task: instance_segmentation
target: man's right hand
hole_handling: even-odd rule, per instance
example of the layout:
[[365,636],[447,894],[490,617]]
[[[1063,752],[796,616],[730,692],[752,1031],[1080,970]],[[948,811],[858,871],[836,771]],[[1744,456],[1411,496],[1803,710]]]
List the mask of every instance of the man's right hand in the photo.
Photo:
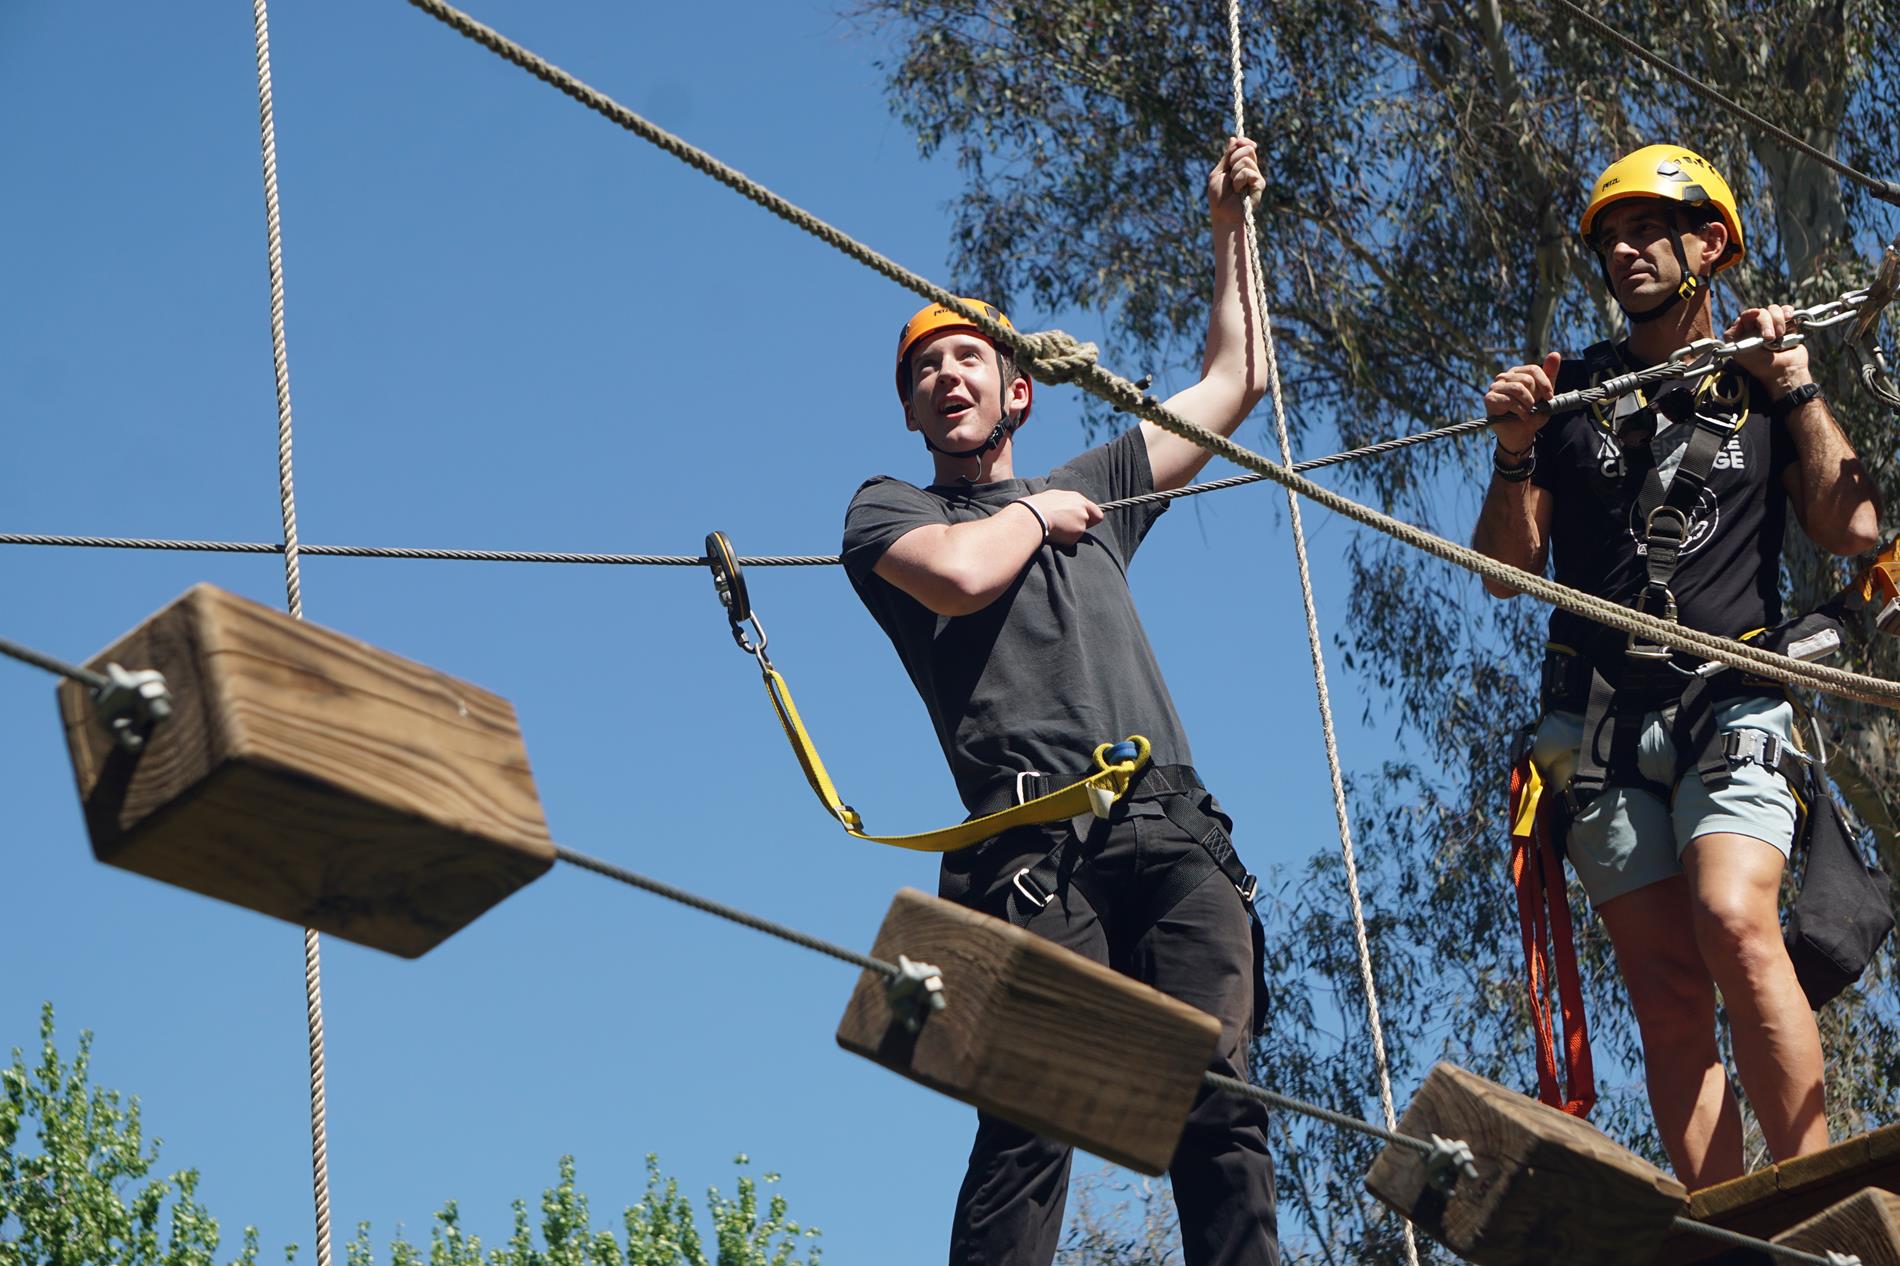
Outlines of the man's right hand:
[[1543,363],[1521,365],[1500,373],[1486,393],[1484,399],[1487,415],[1498,443],[1512,452],[1523,452],[1533,444],[1536,435],[1548,420],[1548,415],[1533,411],[1536,404],[1551,399],[1555,394],[1554,384],[1562,361],[1560,353],[1552,352],[1545,357]]
[[1031,503],[1043,514],[1049,525],[1050,543],[1067,546],[1076,544],[1089,528],[1103,521],[1104,513],[1100,506],[1080,493],[1063,489],[1048,489],[1022,499]]

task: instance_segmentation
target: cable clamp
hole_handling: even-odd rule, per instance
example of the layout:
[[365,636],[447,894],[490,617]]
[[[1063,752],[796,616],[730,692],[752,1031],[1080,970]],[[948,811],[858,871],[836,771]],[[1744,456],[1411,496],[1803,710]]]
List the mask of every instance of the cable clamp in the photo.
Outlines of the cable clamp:
[[898,974],[889,981],[886,991],[887,999],[893,1013],[908,1033],[917,1033],[930,1014],[943,1011],[947,1003],[939,969],[930,965],[913,961],[900,954],[898,958]]
[[135,752],[142,748],[153,726],[172,716],[173,700],[163,675],[155,670],[128,671],[115,662],[105,665],[106,684],[96,689],[94,695],[95,706],[117,745],[126,751]]
[[1434,1133],[1431,1137],[1431,1149],[1425,1159],[1426,1178],[1430,1186],[1442,1194],[1450,1194],[1460,1177],[1476,1182],[1479,1178],[1474,1155],[1468,1143],[1462,1140],[1448,1140]]

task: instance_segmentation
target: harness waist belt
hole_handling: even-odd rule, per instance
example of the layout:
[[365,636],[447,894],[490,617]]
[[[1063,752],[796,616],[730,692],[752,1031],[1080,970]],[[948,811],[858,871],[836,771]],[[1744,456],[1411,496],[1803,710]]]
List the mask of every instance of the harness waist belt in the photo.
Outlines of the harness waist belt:
[[[1037,771],[1019,771],[992,785],[971,808],[971,819],[983,817],[1051,793],[1074,782],[1081,776]],[[1192,765],[1159,765],[1145,764],[1133,776],[1121,799],[1143,799],[1169,793],[1190,793],[1207,790]]]

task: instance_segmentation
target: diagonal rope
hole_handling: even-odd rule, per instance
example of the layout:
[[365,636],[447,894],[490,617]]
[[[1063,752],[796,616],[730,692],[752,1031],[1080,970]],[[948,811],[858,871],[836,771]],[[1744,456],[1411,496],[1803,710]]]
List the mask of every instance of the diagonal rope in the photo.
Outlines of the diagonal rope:
[[1586,24],[1594,33],[1673,78],[1703,98],[1727,110],[1783,143],[1866,189],[1878,199],[1900,206],[1900,183],[1871,176],[1854,168],[1730,98],[1601,20],[1571,0],[1557,0],[1560,5]]
[[1666,621],[1509,565],[1345,497],[1244,446],[1181,417],[1131,381],[1098,366],[1095,348],[1058,331],[1025,333],[1003,325],[936,284],[904,268],[700,150],[667,133],[601,93],[440,0],[408,0],[413,5],[623,127],[663,149],[907,289],[956,312],[998,345],[1009,347],[1021,366],[1041,383],[1073,383],[1122,411],[1141,417],[1345,517],[1428,554],[1603,625],[1782,683],[1887,707],[1900,707],[1900,683],[1799,660]]
[[[292,617],[302,620],[301,578],[292,465],[292,415],[285,320],[281,227],[269,46],[267,0],[253,0],[263,184],[265,201],[273,363],[278,416],[278,467],[284,543],[287,607]],[[304,929],[305,984],[310,1076],[313,1197],[316,1228],[316,1266],[331,1266],[331,1224],[327,1150],[327,1111],[319,936],[315,929]]]
[[[1351,821],[1347,804],[1299,499],[1291,487],[1285,489],[1321,725],[1376,1075],[1386,1129],[1395,1132],[1397,1123],[1389,1063],[1360,888]],[[1291,444],[1255,214],[1258,191],[1243,198],[1245,265],[1250,277],[1254,310],[1262,332],[1277,441],[1282,465],[1291,463]],[[1239,0],[1227,0],[1234,128],[1236,136],[1245,136],[1244,85]],[[1401,1223],[1408,1266],[1419,1266],[1417,1243],[1410,1219]]]

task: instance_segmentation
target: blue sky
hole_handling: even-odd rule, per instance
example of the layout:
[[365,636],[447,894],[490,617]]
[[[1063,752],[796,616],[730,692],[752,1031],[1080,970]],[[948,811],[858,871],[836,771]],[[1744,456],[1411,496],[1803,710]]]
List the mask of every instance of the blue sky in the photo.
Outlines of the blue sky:
[[[850,493],[869,474],[929,471],[890,394],[891,336],[920,302],[394,0],[336,0],[272,12],[301,539],[314,543],[693,553],[716,526],[748,553],[832,553]],[[938,1262],[973,1122],[970,1110],[836,1049],[832,1035],[854,981],[850,968],[581,873],[558,869],[414,963],[326,939],[330,1160],[338,1240],[358,1219],[425,1238],[430,1213],[454,1197],[470,1230],[498,1240],[513,1196],[535,1197],[570,1152],[603,1219],[638,1197],[649,1150],[690,1190],[731,1185],[733,1154],[782,1173],[794,1216],[822,1227],[831,1262]],[[0,7],[0,295],[0,532],[280,540],[252,33],[247,5],[75,5],[19,0]],[[932,859],[847,840],[809,799],[748,662],[733,649],[704,571],[307,559],[302,578],[306,616],[478,683],[514,702],[556,839],[849,945],[867,949],[895,889],[935,887]],[[46,675],[0,662],[0,766],[7,805],[0,954],[0,1047],[31,1044],[40,1000],[55,1001],[67,1045],[81,1026],[97,1032],[96,1081],[140,1094],[168,1165],[202,1169],[202,1196],[229,1228],[256,1223],[267,1247],[311,1240],[301,936],[293,927],[94,863],[89,853]],[[921,158],[884,103],[879,45],[822,4],[654,5],[483,0],[475,15],[911,267],[943,281],[958,172]],[[1262,872],[1336,846],[1281,493],[1268,487],[1195,499],[1165,517],[1135,568],[1136,594],[1208,779],[1237,817],[1242,855]],[[961,816],[926,718],[888,645],[836,569],[750,572],[752,595],[834,775],[875,829],[921,830]],[[282,606],[281,560],[246,556],[0,547],[0,635],[81,660],[201,579]],[[1043,389],[1018,468],[1045,470],[1081,444],[1075,394]],[[1338,624],[1345,525],[1308,514],[1323,624]],[[1338,681],[1346,761],[1367,770],[1390,750],[1383,717],[1361,729],[1358,685]],[[1097,314],[1016,311],[1018,325],[1096,335]],[[1240,438],[1271,449],[1262,417]]]

